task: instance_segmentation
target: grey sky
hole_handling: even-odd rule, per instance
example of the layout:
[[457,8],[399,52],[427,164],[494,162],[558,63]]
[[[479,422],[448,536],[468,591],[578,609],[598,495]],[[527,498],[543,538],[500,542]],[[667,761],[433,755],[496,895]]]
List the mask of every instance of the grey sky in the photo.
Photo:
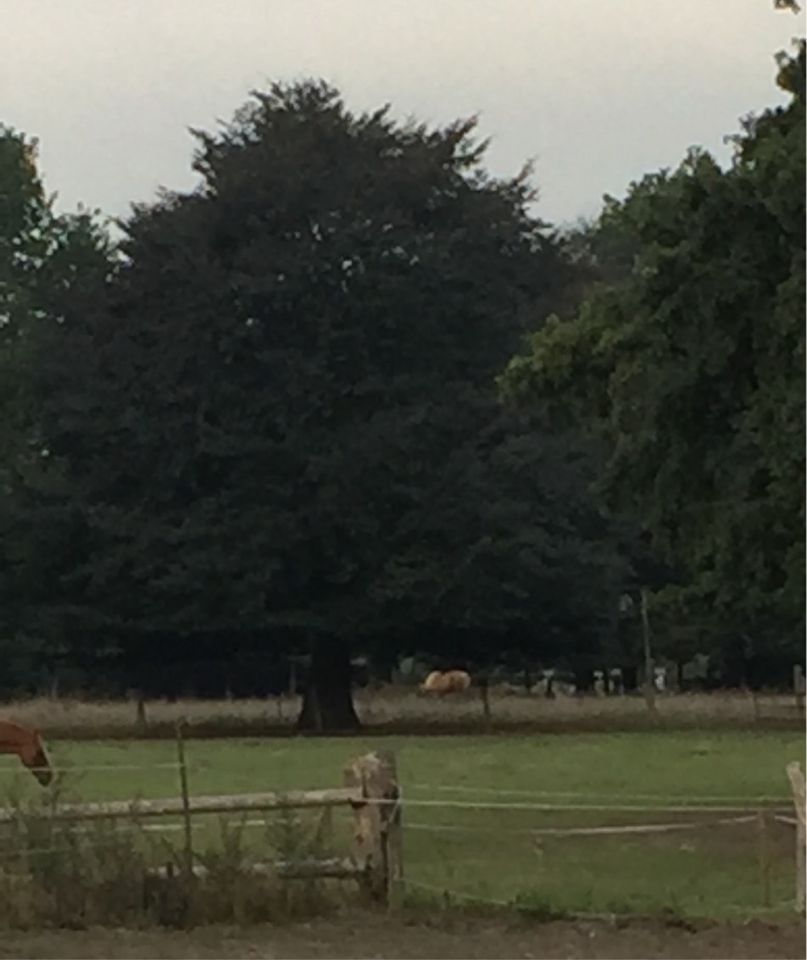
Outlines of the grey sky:
[[805,31],[802,17],[772,10],[772,0],[0,0],[0,120],[40,139],[40,161],[48,190],[58,192],[60,207],[73,209],[79,201],[113,215],[125,214],[131,201],[150,200],[159,185],[186,190],[195,182],[189,166],[192,143],[187,126],[213,127],[217,118],[229,118],[251,90],[270,80],[322,76],[340,88],[351,108],[359,110],[390,102],[395,113],[438,123],[479,112],[482,134],[493,137],[488,163],[496,174],[513,174],[532,156],[541,197],[537,212],[556,223],[596,212],[603,193],[622,194],[629,181],[649,171],[677,164],[689,146],[700,143],[725,160],[724,135],[738,129],[738,117],[776,102],[773,54]]

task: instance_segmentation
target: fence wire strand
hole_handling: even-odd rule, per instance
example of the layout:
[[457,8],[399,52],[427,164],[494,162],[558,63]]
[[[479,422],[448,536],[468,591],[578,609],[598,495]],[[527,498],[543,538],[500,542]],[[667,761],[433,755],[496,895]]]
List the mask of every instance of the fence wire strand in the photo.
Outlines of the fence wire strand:
[[[152,764],[124,764],[63,766],[55,768],[55,772],[62,775],[79,772],[91,771],[95,772],[105,771],[109,772],[153,770],[160,769],[179,769],[180,764],[176,762],[167,762]],[[30,773],[27,768],[2,764],[0,768],[0,775],[9,775],[22,776]]]
[[[658,805],[595,803],[589,804],[565,803],[544,803],[452,800],[408,798],[401,803],[405,807],[411,807],[480,810],[565,811],[654,812],[686,813],[697,812],[728,813],[746,814],[753,810],[758,810],[758,806],[751,802],[744,805],[703,805],[697,804],[675,805]],[[386,799],[364,798],[360,803],[376,805],[387,805],[398,802]]]
[[[502,788],[417,783],[408,785],[409,790],[466,794],[477,794],[481,796],[552,798],[587,798],[593,800],[621,800],[625,801],[662,800],[669,799],[668,795],[629,793],[595,793],[579,791],[526,790]],[[694,804],[725,803],[748,803],[751,807],[762,803],[771,803],[777,805],[786,805],[791,799],[786,796],[769,796],[703,795],[696,798],[681,797],[682,804],[689,804],[690,798]]]
[[474,833],[486,832],[490,833],[529,836],[590,836],[628,834],[645,834],[692,830],[719,825],[732,825],[749,823],[756,819],[755,815],[715,819],[683,823],[617,825],[600,827],[578,827],[514,828],[491,827],[486,830],[471,826],[427,824],[407,821],[404,829],[409,830],[441,833],[445,832]]

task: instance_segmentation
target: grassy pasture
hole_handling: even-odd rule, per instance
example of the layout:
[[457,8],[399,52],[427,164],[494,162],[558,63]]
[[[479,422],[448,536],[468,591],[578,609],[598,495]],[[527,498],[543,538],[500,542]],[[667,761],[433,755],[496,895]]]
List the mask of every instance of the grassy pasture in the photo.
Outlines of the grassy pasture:
[[[441,890],[484,900],[519,901],[540,911],[651,912],[670,910],[690,916],[728,917],[754,911],[763,904],[755,823],[715,824],[716,819],[743,815],[740,811],[666,812],[652,808],[725,799],[720,805],[756,808],[760,797],[780,798],[785,811],[790,802],[784,769],[787,761],[803,757],[803,739],[798,733],[699,731],[503,736],[300,738],[187,741],[191,789],[195,795],[339,786],[346,761],[363,752],[381,747],[395,751],[407,806],[404,812],[405,867],[412,901],[442,899]],[[61,741],[51,743],[56,762],[65,772],[62,788],[66,798],[87,800],[144,798],[177,795],[177,770],[159,766],[177,760],[171,741]],[[790,826],[775,824],[769,830],[771,903],[778,904],[793,896],[793,835]],[[550,828],[671,823],[698,820],[707,824],[686,831],[588,836],[537,835],[528,831]],[[32,779],[9,758],[0,758],[0,786],[32,797],[37,789]],[[222,843],[216,818],[197,818],[195,842],[200,851]],[[598,803],[651,808],[644,810],[563,809],[549,811],[532,807],[547,802],[596,807]],[[339,810],[334,815],[334,847],[347,850],[350,813]],[[244,840],[257,852],[267,841],[266,827],[246,826]],[[475,804],[521,803],[520,810]],[[311,823],[315,815],[305,812],[299,823]],[[458,806],[430,805],[437,801],[457,801]],[[180,833],[164,835],[179,843]]]

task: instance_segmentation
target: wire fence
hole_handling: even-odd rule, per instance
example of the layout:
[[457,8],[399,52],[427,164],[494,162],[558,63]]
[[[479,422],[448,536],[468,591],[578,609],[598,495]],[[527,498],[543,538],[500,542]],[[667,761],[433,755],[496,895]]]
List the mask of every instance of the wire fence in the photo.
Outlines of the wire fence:
[[[719,903],[720,912],[766,913],[794,903],[783,895],[792,883],[793,850],[789,828],[799,828],[799,818],[792,815],[793,798],[782,795],[704,794],[692,797],[629,791],[534,790],[407,781],[406,794],[394,799],[366,799],[366,804],[401,805],[408,854],[405,887],[455,899],[506,906],[532,895],[566,911],[573,902],[596,907],[610,902],[605,889],[620,875],[619,896],[626,902],[651,902],[647,891],[662,878],[658,901]],[[147,764],[80,764],[61,768],[61,774],[161,771],[191,772],[209,767],[170,761]],[[114,830],[161,834],[188,832],[189,822],[115,823]],[[239,828],[268,827],[278,821],[277,816],[239,817]],[[24,774],[20,767],[0,766],[0,774]],[[57,852],[57,848],[42,847],[26,851],[31,855]],[[112,845],[113,840],[86,839],[90,846]],[[678,845],[674,839],[688,834],[695,838]],[[0,861],[19,859],[22,854],[15,851]],[[87,831],[87,827],[72,825],[70,830]],[[204,827],[194,818],[193,831]],[[709,900],[710,883],[717,891]],[[587,915],[604,915],[596,908]],[[620,822],[593,822],[601,818]]]
[[[759,916],[779,914],[799,904],[799,892],[793,899],[793,829],[800,822],[791,815],[794,797],[769,793],[743,796],[725,793],[684,797],[629,791],[530,790],[467,785],[416,782],[407,784],[405,834],[410,837],[405,888],[451,901],[531,908],[578,917],[601,917],[670,909],[698,915]],[[469,846],[489,852],[486,857],[470,859],[463,854]]]
[[[732,805],[705,804],[701,800],[686,804],[644,804],[603,802],[579,803],[473,801],[454,801],[450,800],[407,798],[404,802],[405,806],[416,808],[451,809],[460,810],[521,811],[546,812],[559,811],[582,812],[657,812],[680,813],[703,812],[726,813],[743,813],[756,809],[760,806],[752,802]],[[393,801],[371,800],[370,803],[385,804]],[[779,807],[786,806],[784,800]]]

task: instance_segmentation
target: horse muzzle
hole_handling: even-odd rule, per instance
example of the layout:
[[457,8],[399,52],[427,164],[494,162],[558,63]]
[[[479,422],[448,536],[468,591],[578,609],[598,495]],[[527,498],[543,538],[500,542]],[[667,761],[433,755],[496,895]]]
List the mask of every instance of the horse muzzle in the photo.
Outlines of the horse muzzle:
[[51,769],[44,767],[32,767],[32,772],[41,786],[46,787],[53,781],[53,773]]

